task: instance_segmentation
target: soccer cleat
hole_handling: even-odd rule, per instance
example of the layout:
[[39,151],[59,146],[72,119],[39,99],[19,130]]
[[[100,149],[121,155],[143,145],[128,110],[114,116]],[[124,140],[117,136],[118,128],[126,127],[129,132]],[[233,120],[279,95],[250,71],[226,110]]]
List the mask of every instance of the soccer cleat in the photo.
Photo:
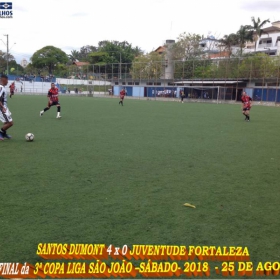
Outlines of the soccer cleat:
[[5,135],[2,134],[4,138],[9,139],[13,138],[8,134],[3,134]]
[[45,111],[40,111],[40,116],[42,116],[44,112]]
[[61,117],[60,115],[55,118],[59,119],[61,118]]
[[0,132],[0,141],[3,141],[4,140],[4,136],[3,133]]

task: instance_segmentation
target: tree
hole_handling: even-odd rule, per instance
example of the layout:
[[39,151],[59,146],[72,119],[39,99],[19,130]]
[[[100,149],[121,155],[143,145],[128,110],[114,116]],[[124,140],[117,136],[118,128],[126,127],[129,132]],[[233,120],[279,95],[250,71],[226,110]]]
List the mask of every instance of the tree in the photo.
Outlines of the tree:
[[174,60],[180,60],[189,59],[195,57],[201,56],[203,53],[200,47],[200,43],[202,39],[203,39],[201,35],[192,33],[188,33],[184,32],[184,33],[180,34],[178,38],[177,37],[177,42],[174,44],[172,49],[173,53]]
[[130,70],[130,73],[133,79],[159,79],[162,77],[163,71],[163,67],[164,67],[162,59],[162,55],[159,54],[155,52],[151,52],[151,53],[144,55],[139,56],[135,58],[132,64],[132,66]]
[[79,60],[80,59],[80,55],[79,51],[75,50],[73,50],[72,49],[71,54],[68,55],[69,59],[73,62]]
[[[10,74],[15,74],[17,75],[23,72],[23,67],[19,64],[16,61],[13,55],[9,54],[8,58],[9,62],[9,66],[8,64],[10,70],[9,71]],[[7,54],[4,52],[0,50],[0,72],[1,72],[5,73],[7,69]],[[11,70],[12,68],[16,69],[12,71]]]
[[257,21],[253,16],[251,19],[253,25],[251,27],[254,32],[254,36],[253,39],[255,43],[255,52],[256,50],[257,42],[259,38],[260,38],[263,33],[265,33],[262,28],[263,28],[264,25],[270,22],[270,20],[268,19],[261,22],[260,18],[258,17]]
[[226,35],[221,39],[220,40],[220,46],[223,47],[228,52],[229,56],[229,58],[232,54],[232,47],[236,45],[238,45],[239,42],[237,34],[232,33],[228,35]]
[[83,61],[84,62],[89,62],[90,58],[89,57],[89,53],[90,55],[93,51],[94,52],[98,51],[98,48],[94,46],[90,45],[88,45],[81,47],[81,48],[79,52],[79,60]]
[[242,62],[239,68],[239,77],[251,79],[255,79],[276,78],[279,74],[279,58],[273,58],[263,53],[256,53],[254,54],[249,56],[242,60]]
[[252,42],[253,40],[253,31],[251,30],[251,26],[247,25],[243,26],[242,24],[236,34],[237,35],[237,39],[240,49],[240,53],[242,57],[243,49],[244,47],[246,42]]
[[96,70],[111,74],[118,73],[119,76],[122,73],[128,73],[131,67],[133,60],[138,56],[142,54],[142,50],[138,47],[134,47],[126,41],[121,42],[117,41],[110,41],[104,40],[106,41],[99,41],[97,51],[89,53],[89,62],[98,66],[102,66],[101,69],[96,67]]
[[66,64],[68,61],[68,57],[65,52],[60,49],[53,46],[47,46],[35,52],[30,59],[34,67],[43,68],[47,68],[49,73],[52,74],[53,71],[58,64]]

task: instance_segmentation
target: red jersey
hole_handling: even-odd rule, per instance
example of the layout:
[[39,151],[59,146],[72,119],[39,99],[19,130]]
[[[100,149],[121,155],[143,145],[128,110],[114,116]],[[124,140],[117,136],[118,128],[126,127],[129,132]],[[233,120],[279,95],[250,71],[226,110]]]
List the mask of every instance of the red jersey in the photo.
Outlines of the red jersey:
[[122,90],[120,93],[121,98],[124,98],[125,94],[125,90]]
[[48,96],[52,102],[57,102],[59,101],[58,94],[58,88],[51,88],[48,93]]
[[242,95],[241,100],[243,104],[243,108],[251,108],[251,104],[249,103],[253,100],[252,99],[251,97],[246,95],[247,96],[243,96]]
[[14,91],[15,89],[15,84],[13,83],[9,86],[10,90],[10,91]]

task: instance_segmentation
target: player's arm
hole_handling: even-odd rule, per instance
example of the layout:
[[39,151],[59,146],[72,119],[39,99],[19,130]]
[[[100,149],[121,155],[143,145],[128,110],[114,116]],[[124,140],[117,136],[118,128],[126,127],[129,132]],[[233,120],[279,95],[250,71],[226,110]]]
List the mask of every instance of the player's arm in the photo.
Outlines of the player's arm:
[[[6,111],[6,110],[4,106],[0,100],[0,108],[0,109],[4,114]],[[0,88],[0,98],[1,100],[2,95],[3,97],[4,92],[3,88]]]
[[0,109],[4,114],[6,111],[6,110],[1,101],[0,104]]
[[243,99],[241,97],[241,107],[243,110],[244,103]]
[[250,105],[251,107],[252,102],[252,98],[250,97],[249,96]]
[[49,100],[49,103],[52,104],[51,96],[52,96],[51,92],[49,90],[48,95],[49,96],[47,96]]

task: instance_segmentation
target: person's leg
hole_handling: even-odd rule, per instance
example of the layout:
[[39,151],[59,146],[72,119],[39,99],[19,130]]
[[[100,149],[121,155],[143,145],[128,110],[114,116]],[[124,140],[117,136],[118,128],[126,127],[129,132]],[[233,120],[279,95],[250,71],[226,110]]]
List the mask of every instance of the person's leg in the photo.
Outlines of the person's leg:
[[10,139],[11,137],[11,136],[7,134],[7,130],[11,127],[13,126],[13,121],[8,122],[4,123],[0,131],[0,138],[3,138],[1,139],[2,141],[4,137],[5,138]]
[[4,140],[3,138],[11,139],[10,138],[12,137],[5,132],[9,129],[9,128],[13,126],[13,121],[11,115],[11,113],[8,108],[5,108],[5,112],[4,113],[1,109],[0,114],[0,120],[3,124],[3,125],[0,130],[0,135],[2,139],[0,140]]
[[247,116],[246,111],[247,110],[243,109],[243,115],[245,116],[245,120],[247,120]]
[[250,111],[249,108],[246,112],[247,121],[250,121]]
[[51,106],[49,103],[47,107],[45,107],[41,112],[40,110],[40,115],[41,117],[44,113],[45,112],[49,110]]
[[57,106],[57,118],[61,118],[60,111],[61,113],[61,106],[59,103]]

